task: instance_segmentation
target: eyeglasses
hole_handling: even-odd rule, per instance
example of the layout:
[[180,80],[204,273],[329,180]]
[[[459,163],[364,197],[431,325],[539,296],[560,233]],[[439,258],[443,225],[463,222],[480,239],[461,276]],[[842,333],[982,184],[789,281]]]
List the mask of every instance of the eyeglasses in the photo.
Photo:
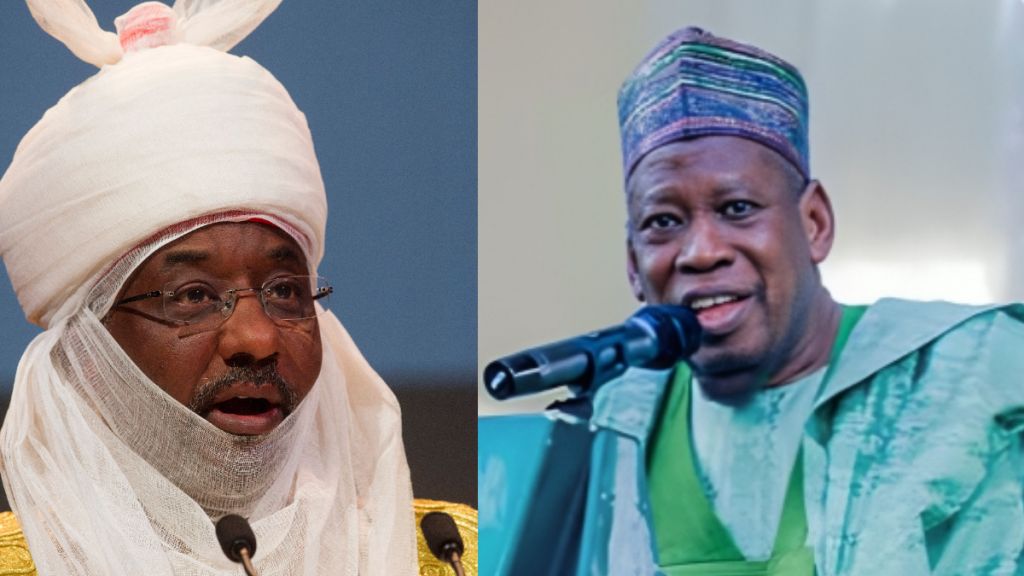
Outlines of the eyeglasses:
[[[163,319],[184,326],[191,326],[190,334],[217,328],[233,314],[239,295],[249,292],[256,294],[267,316],[275,320],[296,321],[314,318],[326,307],[333,288],[322,276],[295,276],[274,277],[258,288],[234,288],[220,291],[205,281],[171,282],[162,289],[124,298],[114,303],[114,307],[149,299],[161,298],[163,310]],[[321,304],[320,311],[315,304],[318,300]]]

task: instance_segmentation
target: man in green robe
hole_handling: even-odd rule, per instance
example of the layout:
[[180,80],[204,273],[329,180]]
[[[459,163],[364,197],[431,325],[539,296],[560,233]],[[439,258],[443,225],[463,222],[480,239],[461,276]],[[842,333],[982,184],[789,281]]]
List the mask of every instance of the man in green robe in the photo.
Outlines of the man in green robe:
[[[696,313],[704,331],[695,355],[668,372],[633,370],[597,391],[589,426],[519,420],[481,422],[481,568],[484,573],[518,574],[537,533],[546,534],[554,549],[552,573],[704,575],[837,575],[1024,574],[1024,489],[1020,434],[1024,421],[1024,306],[978,306],[883,300],[869,307],[842,306],[831,298],[816,268],[830,254],[835,215],[824,187],[809,175],[806,86],[795,67],[762,50],[690,28],[675,32],[652,51],[624,84],[619,96],[628,220],[628,272],[632,289],[641,303],[686,305]],[[576,513],[571,505],[563,516],[508,512],[519,500],[552,499],[559,470],[581,470],[587,486]],[[522,449],[501,467],[501,445],[488,443],[510,427],[537,432],[548,450],[533,467]],[[582,457],[550,449],[567,438],[588,448]]]

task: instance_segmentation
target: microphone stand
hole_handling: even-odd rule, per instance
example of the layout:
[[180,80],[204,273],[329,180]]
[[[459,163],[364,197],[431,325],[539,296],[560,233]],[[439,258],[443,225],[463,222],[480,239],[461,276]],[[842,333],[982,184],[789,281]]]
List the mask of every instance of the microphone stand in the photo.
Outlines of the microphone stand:
[[441,558],[446,560],[451,566],[457,576],[465,576],[464,570],[461,561],[461,557],[458,546],[453,544],[446,544]]
[[453,568],[455,572],[456,576],[465,576],[460,557],[459,553],[457,551],[453,551],[450,558],[449,562]]
[[240,549],[239,553],[244,570],[248,576],[259,576],[251,561],[250,554],[248,548],[244,547]]

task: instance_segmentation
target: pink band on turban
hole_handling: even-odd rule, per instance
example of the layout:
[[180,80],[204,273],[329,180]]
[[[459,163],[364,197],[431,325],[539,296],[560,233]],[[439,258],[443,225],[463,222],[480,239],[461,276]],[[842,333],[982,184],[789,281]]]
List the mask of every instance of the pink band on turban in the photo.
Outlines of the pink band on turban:
[[146,48],[176,44],[179,40],[177,26],[177,17],[173,10],[168,6],[159,2],[147,2],[136,6],[115,20],[120,44],[126,53]]

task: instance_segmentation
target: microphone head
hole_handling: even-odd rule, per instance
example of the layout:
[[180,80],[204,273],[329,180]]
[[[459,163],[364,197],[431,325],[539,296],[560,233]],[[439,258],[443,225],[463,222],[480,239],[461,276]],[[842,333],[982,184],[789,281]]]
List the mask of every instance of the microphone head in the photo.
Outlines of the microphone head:
[[253,530],[245,518],[234,514],[228,514],[216,522],[215,529],[217,538],[226,556],[234,562],[242,562],[241,550],[247,549],[251,559],[256,553],[256,540]]
[[493,361],[485,367],[483,377],[486,390],[496,399],[502,400],[515,395],[522,390],[531,390],[540,391],[542,384],[541,367],[534,356],[526,354],[518,354]]
[[695,353],[700,344],[702,330],[695,313],[688,307],[672,305],[653,305],[643,307],[632,316],[630,320],[646,324],[654,333],[658,343],[658,355],[644,363],[644,367],[655,369],[668,369]]
[[439,559],[446,562],[451,562],[453,552],[461,556],[464,550],[464,545],[453,518],[447,513],[435,511],[427,514],[421,519],[421,528],[429,549]]

